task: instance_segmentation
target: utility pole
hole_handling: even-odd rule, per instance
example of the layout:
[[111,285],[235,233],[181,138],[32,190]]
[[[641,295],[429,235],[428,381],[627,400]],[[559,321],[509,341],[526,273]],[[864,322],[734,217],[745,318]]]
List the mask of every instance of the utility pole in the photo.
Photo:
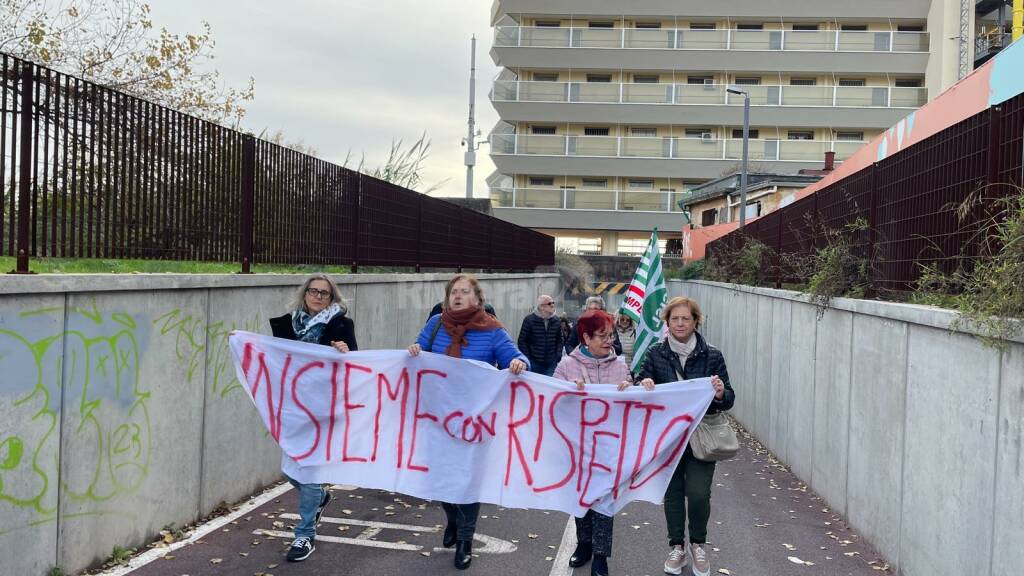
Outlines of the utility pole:
[[476,152],[478,145],[476,142],[476,138],[479,134],[475,127],[475,64],[476,42],[474,34],[471,40],[471,63],[470,76],[468,125],[467,136],[462,143],[467,149],[464,156],[466,168],[466,198],[469,199],[473,197],[473,190],[474,168],[476,161]]
[[[748,166],[749,119],[750,103],[750,96],[748,91],[737,89],[739,88],[727,88],[727,92],[733,94],[744,96],[744,109],[742,150],[740,190],[739,229],[743,229],[746,223]],[[728,199],[726,208],[728,212]]]

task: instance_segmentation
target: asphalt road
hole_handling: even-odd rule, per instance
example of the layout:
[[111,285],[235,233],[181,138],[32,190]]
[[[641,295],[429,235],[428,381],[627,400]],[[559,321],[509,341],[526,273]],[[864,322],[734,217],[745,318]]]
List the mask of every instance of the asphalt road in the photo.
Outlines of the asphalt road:
[[[452,565],[453,551],[439,548],[445,516],[439,504],[381,491],[342,487],[332,488],[334,497],[319,526],[316,550],[304,563],[288,563],[284,560],[297,507],[296,491],[281,486],[257,506],[245,505],[193,543],[177,549],[154,547],[147,555],[153,559],[140,567],[106,572],[112,576],[200,576],[217,575],[262,576],[311,575],[354,575],[395,576],[448,574],[509,575],[589,575],[589,566],[571,570],[566,563],[576,541],[569,516],[557,512],[511,509],[483,505],[474,550],[477,556],[468,571],[458,572]],[[748,436],[742,433],[743,447],[736,459],[721,463],[716,471],[709,539],[712,574],[736,576],[875,576],[894,573],[827,505]],[[644,503],[633,503],[616,517],[611,572],[615,575],[659,575],[668,550],[662,507]]]

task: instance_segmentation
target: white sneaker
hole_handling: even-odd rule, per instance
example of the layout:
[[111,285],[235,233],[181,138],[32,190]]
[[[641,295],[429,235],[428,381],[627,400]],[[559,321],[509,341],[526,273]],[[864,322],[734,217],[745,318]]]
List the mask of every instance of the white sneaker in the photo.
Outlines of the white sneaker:
[[687,553],[687,548],[681,545],[675,545],[670,552],[664,564],[664,572],[668,574],[678,575],[682,574],[683,569],[687,561],[688,551]]
[[710,576],[710,564],[703,544],[690,543],[690,557],[692,560],[692,570],[693,576]]

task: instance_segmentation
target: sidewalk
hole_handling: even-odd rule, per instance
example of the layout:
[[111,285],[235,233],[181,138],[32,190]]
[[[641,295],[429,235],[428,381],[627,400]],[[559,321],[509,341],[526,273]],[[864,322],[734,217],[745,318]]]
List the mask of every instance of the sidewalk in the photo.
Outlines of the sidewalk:
[[[558,512],[506,509],[486,504],[481,511],[473,565],[463,573],[451,567],[452,551],[439,548],[444,515],[437,504],[382,491],[334,487],[334,499],[321,521],[315,553],[306,562],[290,564],[283,561],[295,519],[296,495],[284,484],[205,529],[210,531],[191,544],[174,550],[154,549],[146,553],[155,559],[135,569],[124,567],[104,573],[110,576],[186,576],[228,575],[251,576],[313,575],[497,574],[548,575],[589,575],[589,567],[570,570],[566,563],[576,542],[570,518]],[[716,472],[709,539],[713,574],[729,576],[876,576],[894,572],[818,497],[747,434],[741,431],[742,450],[737,458],[720,464]],[[616,517],[614,553],[610,560],[611,574],[630,576],[663,574],[662,564],[668,551],[662,507],[634,502]]]

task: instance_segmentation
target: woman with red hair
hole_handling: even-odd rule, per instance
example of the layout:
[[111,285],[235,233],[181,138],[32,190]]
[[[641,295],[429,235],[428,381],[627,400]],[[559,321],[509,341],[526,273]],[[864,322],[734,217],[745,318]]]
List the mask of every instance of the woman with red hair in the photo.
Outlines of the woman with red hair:
[[[580,344],[561,360],[553,374],[554,378],[574,382],[581,391],[586,385],[600,383],[616,385],[622,391],[633,384],[629,369],[622,358],[616,354],[613,346],[615,338],[614,318],[603,310],[588,310],[578,318],[576,329]],[[607,576],[609,572],[607,559],[611,555],[613,518],[589,509],[584,517],[575,519],[578,544],[569,561],[570,567],[579,567],[591,560],[591,576]]]

